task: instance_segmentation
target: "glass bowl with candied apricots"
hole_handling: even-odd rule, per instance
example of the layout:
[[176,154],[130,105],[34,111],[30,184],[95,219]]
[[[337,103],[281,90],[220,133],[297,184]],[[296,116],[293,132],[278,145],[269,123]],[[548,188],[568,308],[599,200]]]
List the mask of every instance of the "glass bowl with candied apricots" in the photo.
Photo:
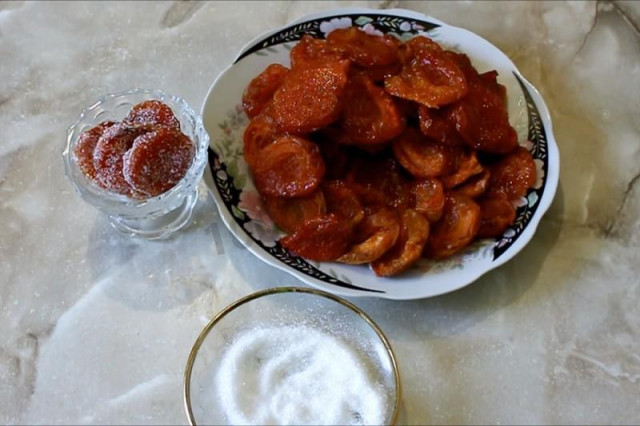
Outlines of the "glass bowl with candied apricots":
[[207,159],[208,136],[201,119],[183,99],[157,90],[136,89],[105,96],[84,110],[75,124],[69,128],[63,156],[66,174],[82,198],[105,214],[114,228],[125,234],[151,239],[165,238],[188,223],[198,196],[198,184],[202,177]]
[[408,299],[431,297],[458,289],[512,258],[529,242],[556,192],[559,170],[559,158],[548,110],[540,94],[522,75],[508,57],[488,41],[468,31],[408,10],[343,9],[307,16],[261,36],[243,48],[232,65],[214,80],[202,109],[204,123],[211,136],[209,171],[205,176],[226,226],[254,255],[314,286],[342,295]]

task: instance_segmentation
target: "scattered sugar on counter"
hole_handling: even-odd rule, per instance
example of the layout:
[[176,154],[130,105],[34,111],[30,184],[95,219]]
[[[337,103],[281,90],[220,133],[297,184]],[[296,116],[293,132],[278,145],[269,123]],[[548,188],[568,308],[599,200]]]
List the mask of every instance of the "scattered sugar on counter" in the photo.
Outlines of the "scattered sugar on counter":
[[309,327],[299,325],[282,327],[267,327],[249,330],[238,336],[223,353],[216,376],[215,388],[227,421],[232,424],[382,424],[385,420],[385,388],[374,379],[372,367],[352,348],[338,338]]

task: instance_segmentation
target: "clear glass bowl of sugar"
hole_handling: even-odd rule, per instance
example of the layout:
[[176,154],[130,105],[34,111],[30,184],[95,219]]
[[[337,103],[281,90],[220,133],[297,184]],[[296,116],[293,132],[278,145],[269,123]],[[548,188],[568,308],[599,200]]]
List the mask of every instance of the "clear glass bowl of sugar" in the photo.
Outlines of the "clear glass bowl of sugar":
[[325,292],[308,288],[278,287],[254,293],[236,301],[216,315],[203,329],[192,348],[185,370],[184,399],[186,413],[190,424],[341,424],[393,424],[396,419],[400,397],[399,373],[394,353],[384,333],[366,314],[350,302]]

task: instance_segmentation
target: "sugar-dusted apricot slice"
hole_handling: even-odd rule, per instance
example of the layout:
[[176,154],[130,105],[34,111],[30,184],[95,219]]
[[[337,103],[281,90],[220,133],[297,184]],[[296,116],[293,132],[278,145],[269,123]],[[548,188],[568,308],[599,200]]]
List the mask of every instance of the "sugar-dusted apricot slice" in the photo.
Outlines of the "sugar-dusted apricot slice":
[[444,209],[442,218],[431,227],[431,232],[425,248],[425,255],[430,258],[437,259],[443,259],[449,257],[458,252],[470,244],[474,239],[478,231],[480,224],[480,206],[470,198],[462,195],[450,193],[446,195]]
[[387,277],[399,274],[410,268],[421,256],[424,248],[429,236],[429,231],[430,227],[429,222],[423,215],[412,209],[408,209],[402,212],[401,219],[401,225],[398,238],[394,246],[380,257],[371,263],[371,268],[377,276]]
[[348,223],[339,219],[335,214],[330,214],[307,220],[292,234],[284,237],[280,239],[281,245],[295,255],[318,261],[331,261],[341,256],[347,250],[351,235],[351,229]]
[[277,138],[273,143],[266,146],[261,150],[260,159],[253,169],[256,187],[262,195],[285,197],[296,197],[308,195],[315,191],[324,176],[325,170],[325,165],[317,145],[305,139],[295,136],[288,135]]
[[171,127],[180,130],[180,123],[169,106],[162,102],[157,100],[149,100],[138,104],[132,107],[131,111],[123,121],[124,124],[133,125],[161,125]]
[[245,113],[251,119],[257,116],[271,99],[276,91],[283,83],[286,77],[289,72],[288,68],[280,64],[271,64],[250,82],[243,94],[242,102]]
[[184,134],[172,128],[159,126],[156,130],[148,132],[136,138],[131,149],[123,156],[123,174],[126,181],[136,192],[152,197],[163,193],[175,186],[186,173],[192,162],[195,155],[195,147],[192,141]]
[[446,175],[452,173],[457,169],[462,150],[460,147],[440,144],[426,137],[413,128],[407,128],[400,136],[393,140],[392,147],[394,156],[401,165],[412,175],[416,178],[420,179],[436,177]]
[[487,192],[487,196],[503,196],[510,201],[514,201],[521,197],[523,197],[534,184],[536,179],[536,169],[534,161],[530,153],[524,147],[518,147],[514,152],[504,157],[495,164],[490,167],[491,175]]
[[131,187],[125,180],[123,173],[123,156],[132,146],[136,137],[140,135],[142,131],[139,127],[132,127],[119,123],[107,128],[99,138],[94,149],[93,164],[95,171],[95,182],[100,186],[112,192],[127,195],[131,195]]
[[294,233],[306,220],[323,216],[327,211],[323,191],[317,190],[307,196],[292,198],[287,198],[267,196],[263,197],[265,203],[265,207],[269,215],[275,224],[286,233]]
[[480,226],[477,235],[480,238],[494,238],[500,236],[514,221],[516,217],[516,209],[506,198],[498,197],[491,197],[487,198],[483,198],[478,201],[480,208]]
[[280,131],[298,134],[304,134],[312,132],[335,122],[340,116],[344,89],[347,82],[347,75],[349,68],[349,61],[330,61],[312,68],[302,67],[293,69],[286,77],[284,82],[273,96],[271,113]]
[[94,150],[99,139],[105,131],[116,123],[112,121],[105,121],[82,133],[73,147],[73,153],[80,169],[88,178],[95,179],[96,172],[93,164]]
[[382,89],[374,84],[372,80],[366,76],[356,75],[349,80],[346,87],[344,97],[345,98],[341,124],[350,142],[356,144],[378,144],[389,141],[399,135],[405,128],[406,120],[392,98]]

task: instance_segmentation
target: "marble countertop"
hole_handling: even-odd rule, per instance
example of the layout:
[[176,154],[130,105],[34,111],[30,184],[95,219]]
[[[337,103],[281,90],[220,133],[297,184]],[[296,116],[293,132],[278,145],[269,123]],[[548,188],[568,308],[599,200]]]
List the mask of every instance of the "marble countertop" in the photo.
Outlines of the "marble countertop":
[[169,424],[186,422],[181,396],[183,368],[193,341],[209,317],[236,298],[268,286],[301,284],[293,278],[253,258],[225,229],[210,197],[203,191],[190,226],[169,242],[147,242],[119,236],[97,211],[78,197],[65,177],[60,155],[68,128],[83,107],[105,94],[135,87],[159,88],[181,96],[198,109],[213,79],[230,63],[239,49],[254,36],[310,12],[343,6],[400,7],[419,11],[478,33],[503,49],[542,94],[550,108],[561,157],[561,177],[555,200],[529,245],[513,260],[460,291],[432,299],[403,302],[359,298],[351,300],[371,315],[388,335],[400,361],[404,394],[399,422],[411,424],[640,423],[640,29],[640,3],[620,1],[578,2],[301,1],[281,2],[43,2],[4,1],[0,7],[0,325],[0,423]]

